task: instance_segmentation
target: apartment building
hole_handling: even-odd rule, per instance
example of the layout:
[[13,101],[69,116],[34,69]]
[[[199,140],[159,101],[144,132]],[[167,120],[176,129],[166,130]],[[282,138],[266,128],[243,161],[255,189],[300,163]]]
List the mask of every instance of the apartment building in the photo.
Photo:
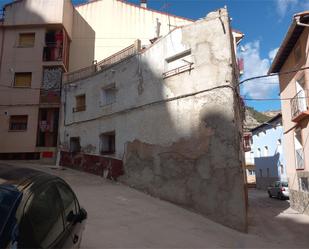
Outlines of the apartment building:
[[[177,26],[191,23],[191,20],[148,9],[147,4],[144,0],[141,6],[118,0],[105,0],[91,1],[75,7],[70,0],[18,0],[3,6],[3,18],[0,24],[0,71],[0,138],[0,159],[39,159],[45,158],[55,159],[58,141],[59,112],[62,78],[64,72],[77,70],[91,65],[126,47],[137,39],[142,39],[142,46],[147,46]],[[113,18],[120,15],[122,18]]]
[[68,71],[69,49],[72,35],[73,7],[69,0],[47,0],[43,1],[27,0],[23,1],[15,1],[4,6],[4,15],[0,27],[0,128],[0,159],[37,159],[41,157],[48,158],[54,157],[57,145],[62,73]]
[[285,37],[271,66],[269,73],[282,73],[279,75],[280,87],[280,95],[283,100],[281,101],[282,109],[282,115],[284,131],[284,152],[285,154],[290,193],[291,206],[301,212],[309,214],[309,145],[308,141],[309,133],[309,69],[303,70],[301,69],[309,66],[308,52],[309,42],[309,12],[307,11],[295,15]]
[[282,116],[283,115],[279,114],[270,119],[270,120],[251,130],[252,136],[252,144],[250,153],[254,160],[256,184],[256,188],[265,190],[274,182],[279,180],[283,181],[287,181],[286,170],[285,157],[283,153],[282,145],[283,141],[283,135]]
[[243,141],[244,141],[245,161],[245,169],[244,167],[245,172],[246,182],[248,187],[255,187],[256,185],[256,175],[254,157],[254,152],[252,151],[253,143],[252,133],[250,131],[246,131],[245,133],[244,131],[244,136]]
[[[244,158],[242,138],[242,123],[243,115],[237,87],[239,72],[234,48],[239,40],[239,33],[233,35],[228,14],[226,9],[220,9],[193,23],[176,28],[147,47],[143,47],[143,42],[139,41],[90,67],[65,74],[62,97],[63,109],[60,133],[61,165],[83,170],[109,177],[116,177],[123,182],[158,197],[195,210],[222,224],[244,231],[247,223],[246,204],[246,193],[243,170]],[[123,162],[123,172],[120,170]]]

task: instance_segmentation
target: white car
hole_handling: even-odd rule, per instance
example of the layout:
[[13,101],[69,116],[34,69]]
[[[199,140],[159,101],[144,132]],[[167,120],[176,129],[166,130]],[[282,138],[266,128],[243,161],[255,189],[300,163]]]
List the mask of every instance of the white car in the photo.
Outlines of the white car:
[[280,199],[288,199],[289,197],[289,193],[288,182],[284,181],[276,181],[269,186],[267,190],[270,198],[272,197],[276,197]]

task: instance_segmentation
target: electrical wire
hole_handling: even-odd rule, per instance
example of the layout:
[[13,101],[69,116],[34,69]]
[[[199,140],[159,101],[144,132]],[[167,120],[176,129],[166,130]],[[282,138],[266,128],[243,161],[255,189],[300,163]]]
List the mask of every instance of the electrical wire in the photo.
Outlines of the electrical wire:
[[309,65],[308,67],[301,68],[293,70],[280,72],[276,73],[274,73],[258,76],[253,77],[249,78],[246,79],[239,82],[236,86],[236,87],[248,81],[254,80],[257,79],[266,78],[276,76],[288,74],[294,73],[308,69],[309,69]]

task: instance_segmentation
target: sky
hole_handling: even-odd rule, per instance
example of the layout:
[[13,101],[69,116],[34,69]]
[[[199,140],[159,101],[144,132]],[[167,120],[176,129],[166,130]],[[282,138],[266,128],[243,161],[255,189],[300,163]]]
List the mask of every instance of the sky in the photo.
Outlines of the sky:
[[[148,7],[150,8],[168,12],[176,15],[194,19],[205,17],[208,13],[219,8],[226,6],[232,19],[232,27],[244,33],[245,36],[241,43],[241,48],[238,55],[244,59],[244,73],[241,80],[256,76],[267,74],[268,69],[292,21],[293,14],[309,9],[309,0],[148,0]],[[279,98],[279,90],[277,77],[265,79],[249,81],[241,86],[241,94],[246,99],[252,99]],[[281,101],[255,101],[245,100],[246,105],[251,106],[260,111],[277,110],[281,108]],[[73,0],[74,4],[87,2],[87,0]],[[139,3],[139,0],[127,0],[128,2]],[[0,0],[0,3],[10,2],[10,0]]]

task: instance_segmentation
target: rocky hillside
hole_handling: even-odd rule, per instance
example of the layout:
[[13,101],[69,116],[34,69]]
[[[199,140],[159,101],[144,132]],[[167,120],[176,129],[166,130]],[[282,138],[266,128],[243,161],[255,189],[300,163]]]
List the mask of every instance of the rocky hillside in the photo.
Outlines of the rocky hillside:
[[245,120],[244,125],[245,130],[249,130],[254,128],[267,121],[277,114],[279,113],[276,111],[270,111],[262,113],[263,112],[258,112],[258,111],[251,107],[246,107],[246,116]]

